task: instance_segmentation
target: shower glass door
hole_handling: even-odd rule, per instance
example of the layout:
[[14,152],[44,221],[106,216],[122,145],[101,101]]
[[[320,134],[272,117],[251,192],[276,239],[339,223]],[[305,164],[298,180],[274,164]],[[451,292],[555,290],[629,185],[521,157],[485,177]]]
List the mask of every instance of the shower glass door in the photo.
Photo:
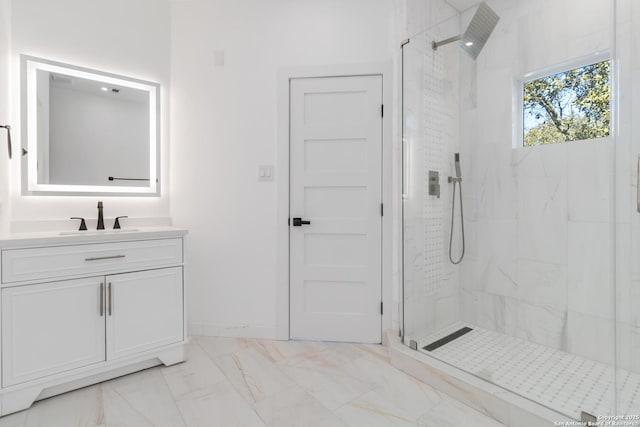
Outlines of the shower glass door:
[[[436,0],[437,23],[411,38],[403,47],[403,340],[406,345],[555,411],[559,417],[611,416],[623,411],[634,411],[640,396],[630,385],[623,391],[621,382],[634,383],[638,371],[616,369],[616,359],[627,358],[627,367],[640,361],[640,334],[632,338],[640,326],[628,318],[640,319],[640,272],[625,293],[615,291],[620,274],[630,272],[631,259],[614,255],[621,250],[620,236],[626,238],[627,256],[632,256],[631,230],[640,230],[640,214],[628,206],[635,193],[635,169],[640,147],[632,148],[631,111],[627,111],[627,149],[620,151],[615,133],[617,107],[615,94],[618,53],[613,28],[613,0],[539,0],[485,1],[500,20],[475,59],[456,41],[433,49],[433,43],[470,31],[477,8],[457,10],[446,2]],[[459,200],[453,200],[453,186],[448,177],[457,177],[454,154],[459,152],[464,224],[463,236]],[[619,207],[621,190],[627,201],[627,228],[620,227]],[[615,307],[623,298],[628,307],[626,331]],[[615,342],[616,330],[630,342],[625,354]],[[623,12],[628,19],[640,14],[634,0],[621,0],[636,14]],[[627,75],[640,75],[640,65],[627,64]],[[463,237],[466,251],[459,265],[450,262],[450,250],[455,260],[462,254]],[[633,239],[636,259],[640,259],[640,239]],[[627,104],[640,99],[629,87]],[[629,26],[627,35],[631,50],[633,27]],[[619,166],[626,161],[626,176]],[[640,59],[637,51],[627,56]]]
[[[439,331],[459,320],[458,269],[444,260],[443,255],[447,249],[444,230],[449,227],[445,213],[451,196],[450,188],[446,184],[448,170],[445,166],[446,161],[457,149],[457,95],[449,94],[449,103],[445,99],[445,88],[457,92],[457,72],[447,68],[445,61],[434,61],[431,54],[431,40],[440,36],[440,27],[456,32],[459,28],[459,19],[453,19],[438,27],[413,37],[403,49],[403,162],[404,299],[404,340],[407,345]],[[439,197],[429,195],[429,172],[438,174]],[[454,50],[440,50],[457,69],[457,54]]]
[[626,417],[622,421],[637,421],[640,426],[640,196],[638,183],[640,163],[640,86],[637,82],[640,75],[640,49],[637,37],[640,26],[640,3],[634,0],[615,0],[616,34],[616,63],[618,76],[616,92],[619,96],[616,103],[617,111],[615,195],[616,237],[616,304],[617,394],[618,413]]

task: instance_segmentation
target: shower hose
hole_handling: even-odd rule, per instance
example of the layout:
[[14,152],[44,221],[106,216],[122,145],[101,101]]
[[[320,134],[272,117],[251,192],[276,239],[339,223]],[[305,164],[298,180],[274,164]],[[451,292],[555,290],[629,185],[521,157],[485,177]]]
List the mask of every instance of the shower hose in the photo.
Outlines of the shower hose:
[[[452,263],[457,265],[463,260],[465,253],[465,242],[464,219],[462,193],[461,180],[453,180],[453,196],[452,200],[451,221],[450,235],[449,246],[449,258]],[[453,240],[454,220],[455,216],[456,184],[459,186],[460,215],[460,219],[462,239],[462,250],[460,256],[457,260],[454,260],[452,250],[453,252],[453,245],[452,247]]]

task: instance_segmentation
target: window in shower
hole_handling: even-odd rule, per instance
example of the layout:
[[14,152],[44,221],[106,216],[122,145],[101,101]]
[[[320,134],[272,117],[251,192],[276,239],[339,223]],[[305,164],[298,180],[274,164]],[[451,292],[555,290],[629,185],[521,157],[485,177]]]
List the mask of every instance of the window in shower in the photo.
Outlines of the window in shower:
[[610,61],[606,60],[541,76],[534,79],[522,82],[522,104],[523,146],[528,147],[572,141],[596,139],[610,136],[610,96],[611,92],[610,79]]

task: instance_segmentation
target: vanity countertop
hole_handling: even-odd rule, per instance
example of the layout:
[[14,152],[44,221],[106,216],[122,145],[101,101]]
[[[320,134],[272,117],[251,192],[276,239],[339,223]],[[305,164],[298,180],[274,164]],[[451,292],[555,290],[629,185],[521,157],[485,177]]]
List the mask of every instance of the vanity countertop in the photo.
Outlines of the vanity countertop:
[[140,240],[159,239],[177,237],[181,237],[187,234],[187,230],[182,228],[167,226],[160,227],[144,227],[132,229],[113,230],[61,231],[26,233],[9,233],[0,235],[0,249],[19,248],[45,246],[53,246],[98,243]]

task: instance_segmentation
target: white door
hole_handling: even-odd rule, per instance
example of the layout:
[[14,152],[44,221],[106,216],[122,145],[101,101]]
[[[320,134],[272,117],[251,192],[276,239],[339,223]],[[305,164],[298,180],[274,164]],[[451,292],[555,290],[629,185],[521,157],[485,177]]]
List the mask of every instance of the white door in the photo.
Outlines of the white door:
[[107,361],[181,341],[183,340],[183,294],[182,267],[177,267],[106,276],[107,347]]
[[300,339],[381,343],[381,299],[382,103],[382,76],[354,76],[348,77],[296,79],[291,81],[290,94],[290,338]]
[[63,281],[6,288],[2,290],[2,385],[6,387],[12,385],[104,361],[105,357],[105,321],[102,303],[102,285],[105,277]]

